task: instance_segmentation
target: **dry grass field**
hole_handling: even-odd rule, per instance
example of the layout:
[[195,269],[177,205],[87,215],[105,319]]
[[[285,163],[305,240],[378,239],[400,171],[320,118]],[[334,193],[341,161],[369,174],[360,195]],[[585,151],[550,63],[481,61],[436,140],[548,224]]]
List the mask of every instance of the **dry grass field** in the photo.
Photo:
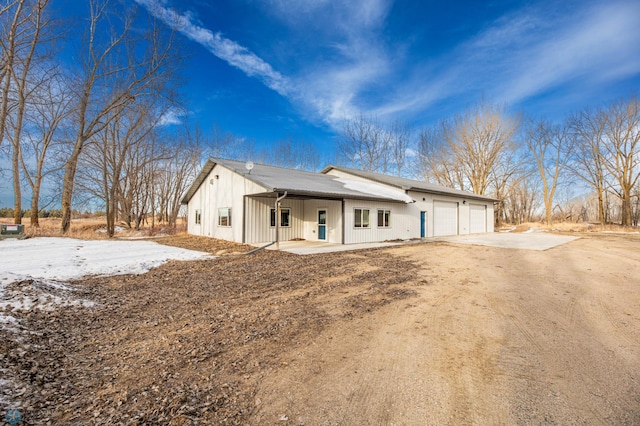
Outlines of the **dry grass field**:
[[[71,283],[80,298],[96,302],[95,307],[63,306],[53,311],[13,312],[30,332],[21,334],[2,332],[0,343],[1,367],[19,379],[20,387],[13,396],[23,401],[22,413],[28,424],[288,424],[292,425],[445,424],[640,424],[640,281],[640,235],[588,232],[575,241],[546,251],[513,250],[432,242],[383,249],[305,256],[268,251],[242,256],[249,247],[181,234],[155,240],[162,243],[221,254],[217,259],[191,262],[171,262],[146,274],[85,279]],[[11,285],[28,289],[29,281]]]

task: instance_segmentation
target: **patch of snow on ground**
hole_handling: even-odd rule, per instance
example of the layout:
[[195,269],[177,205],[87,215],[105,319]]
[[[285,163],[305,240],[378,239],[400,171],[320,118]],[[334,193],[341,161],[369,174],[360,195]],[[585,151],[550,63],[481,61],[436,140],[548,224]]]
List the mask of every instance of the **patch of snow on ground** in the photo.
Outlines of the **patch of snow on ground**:
[[162,245],[154,242],[144,241],[81,240],[68,238],[34,238],[23,240],[7,240],[0,243],[0,256],[3,260],[0,266],[0,287],[12,282],[27,279],[44,279],[63,281],[80,278],[90,275],[104,276],[122,274],[141,274],[170,260],[194,260],[211,258],[211,254]]
[[0,327],[10,326],[13,328],[18,325],[6,312],[16,310],[44,309],[49,310],[61,305],[76,305],[88,307],[92,306],[93,302],[73,297],[74,289],[63,282],[91,275],[105,276],[123,274],[141,274],[170,260],[193,260],[211,258],[211,254],[162,245],[147,241],[90,241],[66,238],[34,238],[23,240],[5,240],[0,243]]
[[[20,334],[35,331],[25,329],[18,319],[10,314],[21,311],[42,310],[50,311],[62,306],[93,307],[95,302],[78,297],[78,290],[64,281],[91,275],[141,274],[170,260],[195,260],[212,258],[211,254],[162,245],[148,241],[89,241],[66,238],[35,238],[23,240],[8,240],[0,241],[0,321],[0,330],[9,334],[17,344],[21,341]],[[0,368],[0,411],[10,408],[17,409],[21,407],[20,396],[25,385],[9,371]]]
[[[114,228],[114,232],[118,233],[122,232],[126,230],[127,229],[121,226],[115,226]],[[106,228],[102,228],[95,231],[98,233],[106,233],[107,231],[107,229]]]

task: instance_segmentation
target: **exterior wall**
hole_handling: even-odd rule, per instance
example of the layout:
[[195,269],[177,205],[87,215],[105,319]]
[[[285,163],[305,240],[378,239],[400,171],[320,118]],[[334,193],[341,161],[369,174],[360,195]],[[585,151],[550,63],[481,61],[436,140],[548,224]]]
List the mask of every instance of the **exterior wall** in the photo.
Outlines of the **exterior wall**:
[[[344,216],[345,236],[345,244],[373,242],[379,242],[388,240],[407,239],[413,238],[420,235],[419,209],[417,218],[411,211],[412,204],[370,201],[350,200],[345,200]],[[370,228],[355,228],[354,223],[354,210],[357,208],[370,209]],[[390,228],[379,228],[377,221],[377,209],[391,210],[390,224]]]
[[[282,208],[291,208],[291,227],[280,228],[280,240],[285,241],[297,238],[318,242],[317,213],[319,209],[327,209],[327,242],[347,244],[402,239],[420,238],[420,211],[426,212],[426,237],[434,237],[434,201],[448,201],[458,203],[458,234],[468,234],[470,230],[469,204],[482,204],[486,206],[486,232],[494,232],[494,203],[467,199],[456,196],[437,195],[420,192],[409,191],[408,195],[416,202],[410,204],[373,201],[344,200],[344,218],[342,201],[330,200],[302,200],[285,198],[281,203]],[[270,227],[270,210],[274,204],[275,198],[245,196],[264,192],[265,188],[222,166],[216,165],[188,203],[188,230],[190,234],[206,236],[238,242],[257,243],[275,241],[275,227]],[[354,208],[370,209],[370,228],[354,228]],[[219,208],[232,208],[231,227],[218,226],[218,212]],[[390,228],[379,228],[377,222],[377,209],[391,210]],[[329,174],[370,182],[365,179],[346,173],[334,170]],[[201,224],[195,224],[196,210],[200,210]]]
[[[411,206],[411,215],[417,217],[418,222],[420,219],[420,211],[427,211],[426,231],[427,229],[426,237],[434,237],[434,212],[433,205],[434,201],[458,202],[458,234],[462,235],[469,234],[470,231],[469,226],[470,222],[469,209],[470,203],[486,206],[486,218],[487,222],[486,229],[487,232],[494,232],[494,221],[493,223],[494,208],[493,203],[476,200],[470,200],[463,197],[439,195],[440,194],[431,194],[419,192],[409,191],[408,195],[416,201]],[[418,230],[416,237],[420,237],[418,225]]]
[[[187,207],[188,221],[187,226],[190,234],[212,237],[241,243],[243,238],[243,222],[244,194],[263,192],[265,189],[224,167],[216,165],[203,182],[189,202]],[[231,208],[231,227],[218,226],[218,208]],[[201,210],[201,224],[195,224],[196,210]]]
[[318,241],[318,210],[323,209],[327,211],[327,237],[325,241],[329,243],[342,243],[342,236],[343,230],[342,223],[342,202],[333,200],[304,200],[304,233],[303,239],[311,241]]
[[[275,198],[259,197],[261,198],[246,197],[245,234],[245,243],[258,243],[275,241],[275,227],[271,227],[270,219],[271,209],[275,208]],[[304,238],[304,202],[301,200],[284,198],[281,202],[281,209],[289,208],[291,213],[289,227],[280,227],[279,232],[279,241],[286,241],[297,238]]]

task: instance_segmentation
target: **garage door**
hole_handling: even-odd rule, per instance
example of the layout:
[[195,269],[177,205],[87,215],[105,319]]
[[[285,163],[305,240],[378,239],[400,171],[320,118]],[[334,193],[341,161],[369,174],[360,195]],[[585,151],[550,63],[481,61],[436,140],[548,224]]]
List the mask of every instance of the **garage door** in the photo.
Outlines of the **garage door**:
[[458,235],[458,203],[454,202],[434,201],[434,236],[441,236]]
[[485,205],[470,204],[470,233],[486,233],[486,209]]

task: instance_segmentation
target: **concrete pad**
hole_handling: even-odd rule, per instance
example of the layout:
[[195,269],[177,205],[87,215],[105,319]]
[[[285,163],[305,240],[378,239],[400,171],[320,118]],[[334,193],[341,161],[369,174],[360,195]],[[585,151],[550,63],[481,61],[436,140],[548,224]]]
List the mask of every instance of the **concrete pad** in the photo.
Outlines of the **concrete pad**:
[[[393,246],[403,244],[403,242],[388,242],[372,243],[350,244],[346,244],[326,243],[310,241],[285,241],[280,243],[280,251],[284,251],[300,255],[318,254],[335,252],[348,251],[367,249]],[[260,247],[269,243],[264,243],[262,244],[251,244],[257,247]],[[273,245],[267,248],[267,250],[274,250],[277,248]]]
[[493,233],[489,234],[485,234],[463,235],[447,237],[439,237],[434,240],[439,241],[444,241],[453,243],[477,245],[511,249],[519,249],[543,251],[569,242],[578,239],[579,237],[568,236],[543,233]]

